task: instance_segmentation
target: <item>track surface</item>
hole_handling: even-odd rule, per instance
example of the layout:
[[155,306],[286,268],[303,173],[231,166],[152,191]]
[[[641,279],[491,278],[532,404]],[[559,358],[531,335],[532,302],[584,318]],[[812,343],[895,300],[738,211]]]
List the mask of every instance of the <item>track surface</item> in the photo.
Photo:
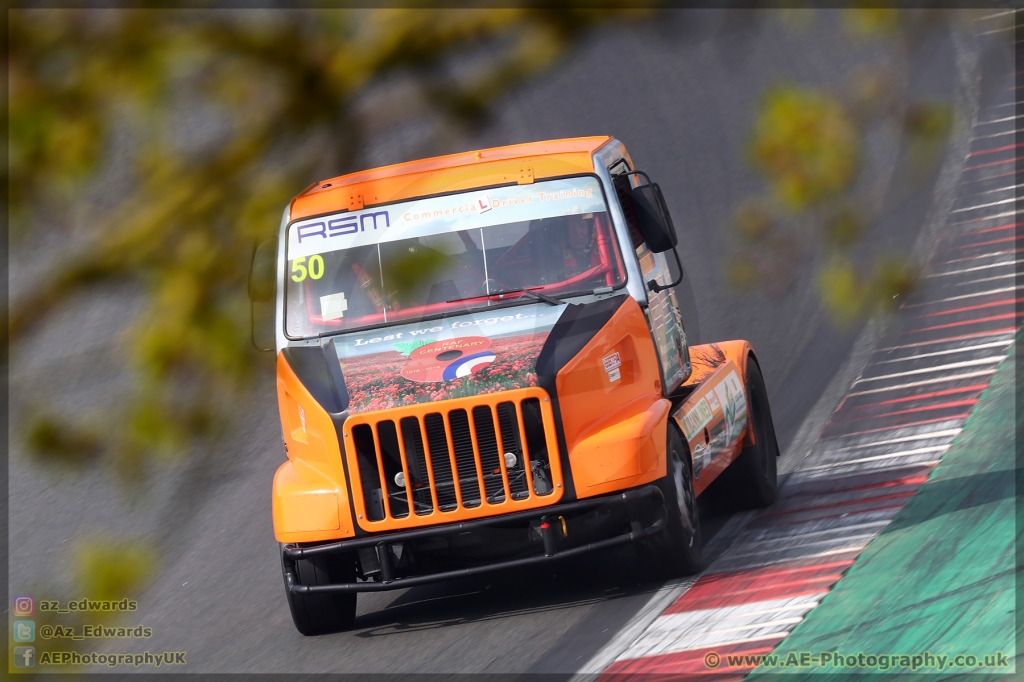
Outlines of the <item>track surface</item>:
[[[1021,247],[1013,212],[1015,177],[1004,173],[1015,164],[1014,121],[1006,114],[1017,106],[1012,72],[1007,71],[996,82],[997,101],[981,109],[948,222],[934,246],[919,287],[894,315],[887,332],[825,426],[812,451],[781,487],[778,501],[746,525],[733,543],[688,590],[672,603],[602,671],[607,680],[654,674],[713,674],[716,680],[740,680],[754,665],[716,667],[726,656],[769,654],[813,610],[872,540],[882,533],[940,462],[1007,353],[1022,322],[1015,265]],[[918,642],[920,651],[938,651],[933,645],[960,619],[954,609],[944,626],[912,624],[905,616],[887,637]],[[837,646],[851,652],[850,638],[860,622],[840,622],[827,637],[815,640],[821,651]],[[942,568],[919,559],[917,546],[906,546],[899,555],[927,574]],[[1003,642],[1012,630],[988,633],[994,641]],[[875,611],[874,622],[887,623],[884,611]]]
[[[363,597],[353,632],[306,639],[294,631],[286,607],[270,516],[270,480],[283,457],[272,384],[269,378],[256,387],[251,404],[240,406],[242,436],[162,475],[140,499],[129,501],[98,475],[60,481],[25,465],[14,442],[10,473],[10,594],[57,592],[72,598],[70,544],[96,530],[155,538],[163,553],[163,571],[141,601],[136,620],[154,628],[145,649],[188,651],[188,672],[575,672],[615,635],[660,586],[636,584],[633,553],[628,549],[551,567]],[[848,357],[858,329],[842,335],[831,330],[818,306],[811,261],[796,264],[795,284],[784,296],[736,295],[722,285],[721,272],[729,249],[724,225],[736,203],[761,187],[745,168],[743,151],[755,106],[764,88],[781,78],[818,86],[839,84],[853,66],[885,57],[878,44],[854,44],[843,38],[834,17],[820,11],[812,25],[794,32],[762,14],[675,13],[656,28],[610,29],[588,40],[566,64],[509,100],[490,129],[467,147],[565,136],[610,133],[624,140],[637,164],[663,185],[681,233],[681,251],[700,309],[701,340],[748,338],[757,348],[766,377],[784,458],[804,420]],[[114,399],[124,360],[110,351],[111,332],[132,319],[131,293],[113,291],[74,307],[13,354],[12,391],[27,403],[44,395],[73,410]],[[908,95],[950,101],[954,92],[954,48],[950,35],[940,34],[918,45],[906,63]],[[910,191],[894,191],[872,238],[893,248],[909,248],[931,204],[935,178]],[[895,132],[881,127],[873,132],[863,162],[883,188],[899,156]],[[370,166],[417,155],[412,147],[375,147]],[[728,518],[706,518],[705,535],[711,540]],[[111,645],[110,651],[140,651],[138,644]],[[402,130],[387,139],[404,139]]]

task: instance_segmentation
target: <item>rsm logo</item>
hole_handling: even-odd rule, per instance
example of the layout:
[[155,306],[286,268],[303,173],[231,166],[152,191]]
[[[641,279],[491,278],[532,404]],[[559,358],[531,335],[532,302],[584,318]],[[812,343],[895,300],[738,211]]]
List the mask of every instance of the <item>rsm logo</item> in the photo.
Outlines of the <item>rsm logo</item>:
[[381,226],[377,219],[382,218],[383,227],[390,227],[390,222],[388,210],[366,213],[359,215],[349,215],[299,226],[296,233],[299,245],[304,239],[317,237],[324,238],[346,235],[366,231],[368,223],[372,231]]

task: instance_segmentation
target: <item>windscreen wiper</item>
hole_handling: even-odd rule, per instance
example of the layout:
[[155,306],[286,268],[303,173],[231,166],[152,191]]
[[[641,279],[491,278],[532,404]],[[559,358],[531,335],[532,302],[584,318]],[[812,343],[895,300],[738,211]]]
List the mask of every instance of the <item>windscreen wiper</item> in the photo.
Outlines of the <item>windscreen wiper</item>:
[[[561,305],[563,301],[529,289],[523,288],[509,290],[491,291],[484,296],[502,296],[508,294],[520,293],[530,297],[552,305]],[[477,296],[468,297],[449,300],[445,303],[454,303],[464,301],[473,298],[480,298]]]
[[518,289],[499,291],[494,291],[489,293],[490,296],[497,295],[503,295],[507,294],[520,293],[552,305],[560,305],[564,302],[559,299],[525,288]]

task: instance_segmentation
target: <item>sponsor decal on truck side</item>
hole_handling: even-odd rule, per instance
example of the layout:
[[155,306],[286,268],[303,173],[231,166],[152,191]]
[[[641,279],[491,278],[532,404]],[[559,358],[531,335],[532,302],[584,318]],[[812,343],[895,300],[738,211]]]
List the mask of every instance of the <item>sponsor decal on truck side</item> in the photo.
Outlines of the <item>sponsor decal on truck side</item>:
[[683,420],[684,432],[687,440],[691,440],[706,426],[710,423],[713,417],[713,413],[706,398],[701,398],[694,406],[683,415]]
[[735,365],[730,362],[714,372],[700,388],[699,397],[692,403],[684,403],[681,417],[676,416],[681,425],[692,452],[694,476],[698,477],[713,459],[735,442],[744,433],[748,411],[743,385]]

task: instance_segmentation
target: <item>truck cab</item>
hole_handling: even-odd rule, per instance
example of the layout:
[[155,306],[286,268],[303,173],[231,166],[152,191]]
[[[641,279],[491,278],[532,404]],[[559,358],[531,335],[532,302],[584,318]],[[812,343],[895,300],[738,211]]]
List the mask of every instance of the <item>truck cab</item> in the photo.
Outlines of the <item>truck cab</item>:
[[352,626],[357,592],[397,589],[489,571],[518,568],[631,543],[654,578],[693,573],[701,569],[701,540],[696,498],[721,475],[741,506],[767,505],[774,499],[777,447],[762,376],[751,345],[741,340],[694,346],[695,307],[678,254],[676,232],[659,186],[635,168],[622,142],[603,136],[513,145],[377,168],[315,183],[292,201],[284,213],[276,243],[276,309],[277,392],[287,459],[273,478],[273,518],[291,613],[300,633],[314,635]]

